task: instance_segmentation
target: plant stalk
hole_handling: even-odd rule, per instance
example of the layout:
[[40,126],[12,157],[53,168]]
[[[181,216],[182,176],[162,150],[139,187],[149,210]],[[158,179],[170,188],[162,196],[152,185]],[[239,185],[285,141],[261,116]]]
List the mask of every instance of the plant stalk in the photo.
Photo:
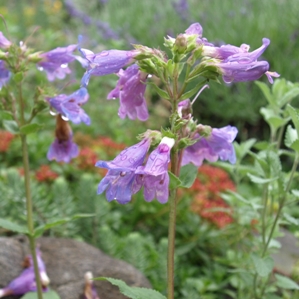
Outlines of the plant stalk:
[[36,252],[36,248],[34,235],[33,212],[31,192],[30,183],[29,162],[28,153],[28,148],[27,146],[26,135],[21,134],[22,147],[23,161],[24,171],[25,185],[26,199],[27,221],[29,244],[34,266],[34,271],[36,280],[37,290],[38,299],[43,299],[41,281],[39,272]]
[[[168,245],[167,268],[167,274],[168,286],[167,299],[174,299],[174,274],[175,270],[174,263],[175,239],[176,221],[176,212],[177,198],[176,200],[177,194],[177,188],[172,190],[170,195],[169,210],[169,217],[168,240]],[[174,151],[171,161],[171,170],[176,176],[178,171],[177,165],[178,163],[178,155],[176,151]]]

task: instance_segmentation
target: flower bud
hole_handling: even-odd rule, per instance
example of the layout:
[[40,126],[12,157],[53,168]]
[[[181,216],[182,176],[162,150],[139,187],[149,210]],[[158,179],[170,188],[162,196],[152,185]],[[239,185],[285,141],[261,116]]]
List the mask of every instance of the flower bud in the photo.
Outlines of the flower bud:
[[175,53],[182,54],[186,51],[187,47],[187,40],[185,35],[183,34],[179,34],[176,39],[174,45],[173,49]]

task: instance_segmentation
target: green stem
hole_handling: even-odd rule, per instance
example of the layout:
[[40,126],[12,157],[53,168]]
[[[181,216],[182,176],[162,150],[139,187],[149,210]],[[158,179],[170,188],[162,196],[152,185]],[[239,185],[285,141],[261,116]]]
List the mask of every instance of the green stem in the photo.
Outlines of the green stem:
[[34,269],[37,287],[38,299],[42,299],[43,298],[42,293],[42,289],[40,277],[38,268],[38,264],[37,260],[35,240],[34,235],[33,212],[31,192],[30,183],[29,162],[28,155],[28,150],[27,146],[26,135],[21,135],[22,147],[23,160],[24,172],[25,184],[26,200],[27,220],[27,224],[29,233],[28,235],[31,253],[33,259]]
[[292,181],[299,162],[299,156],[296,152],[296,155],[292,168],[290,177],[283,196],[279,204],[279,207],[273,224],[266,244],[262,253],[262,257],[266,256],[265,255],[271,240],[278,221],[280,217],[282,209],[283,209],[291,184]]
[[[33,212],[32,198],[31,194],[30,177],[29,164],[28,149],[26,135],[21,134],[22,151],[24,172],[25,188],[26,200],[27,222],[29,243],[30,245],[30,249],[33,261],[34,270],[37,288],[38,299],[43,299],[42,291],[42,287],[40,277],[38,266],[35,241],[34,235]],[[20,119],[20,126],[26,125],[25,116],[25,104],[23,100],[22,91],[22,83],[19,83],[18,86],[19,99]]]
[[[168,240],[167,273],[168,287],[167,298],[170,299],[174,299],[174,263],[175,240],[176,218],[177,193],[177,189],[173,190],[172,190],[170,198],[169,207],[169,217]],[[171,170],[176,176],[178,168],[177,166],[178,160],[178,156],[177,151],[174,151],[172,156],[171,163]]]

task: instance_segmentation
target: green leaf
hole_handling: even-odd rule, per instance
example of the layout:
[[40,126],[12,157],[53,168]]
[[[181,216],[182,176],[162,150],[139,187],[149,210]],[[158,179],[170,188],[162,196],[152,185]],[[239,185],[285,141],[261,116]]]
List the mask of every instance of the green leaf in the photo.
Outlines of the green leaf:
[[62,225],[73,220],[75,220],[81,218],[92,217],[96,215],[94,214],[76,214],[71,217],[63,218],[64,219],[59,219],[49,223],[47,223],[36,228],[34,232],[34,237],[36,238],[41,236],[45,230],[47,230],[57,226]]
[[8,230],[24,234],[27,234],[28,232],[27,228],[24,226],[19,225],[6,219],[0,219],[0,227],[2,227]]
[[0,111],[0,115],[2,120],[13,120],[13,117],[11,112],[5,111]]
[[270,108],[264,108],[264,107],[260,109],[260,112],[263,116],[266,122],[268,123],[272,130],[276,130],[286,124],[289,120],[288,118],[285,119],[281,117],[277,114]]
[[297,131],[298,136],[299,134],[299,116],[298,111],[289,104],[287,106],[287,110],[290,115],[293,122]]
[[282,107],[286,104],[290,102],[293,98],[299,95],[299,87],[294,87],[294,88],[290,90],[286,93],[284,95],[280,100],[279,98],[279,106]]
[[284,216],[285,220],[289,221],[288,222],[297,226],[299,225],[299,223],[298,219],[295,218],[290,215],[285,213]]
[[196,92],[198,92],[203,85],[208,81],[206,79],[198,83],[195,87],[188,91],[183,94],[180,98],[180,100],[184,100],[189,98],[193,96]]
[[170,171],[168,172],[170,180],[169,187],[169,189],[172,190],[178,188],[182,183],[180,179],[171,172]]
[[19,72],[15,74],[13,78],[16,83],[18,83],[22,81],[23,79],[23,73],[21,72]]
[[198,167],[197,167],[191,163],[189,163],[181,168],[179,177],[181,181],[181,185],[179,186],[186,188],[190,188],[193,184],[195,180],[198,173]]
[[291,191],[291,192],[294,196],[299,197],[299,190],[294,189],[292,190]]
[[281,288],[286,289],[294,289],[299,290],[299,286],[296,282],[289,278],[278,274],[275,274],[276,280],[276,285]]
[[247,174],[251,181],[257,184],[264,184],[272,182],[278,179],[276,178],[278,177],[272,178],[264,178],[258,177],[249,173]]
[[13,120],[3,120],[3,125],[6,130],[14,134],[18,134],[19,132],[18,124]]
[[292,149],[299,153],[299,143],[298,134],[297,130],[293,129],[291,125],[290,124],[287,128],[285,135],[285,141],[284,139],[285,144],[287,147]]
[[267,84],[264,83],[260,81],[255,81],[255,84],[259,86],[260,90],[261,89],[269,104],[274,105],[275,105],[275,102],[271,93],[270,89]]
[[255,254],[251,254],[251,258],[253,262],[255,269],[258,275],[262,277],[265,277],[271,273],[274,265],[274,262],[272,258],[268,256],[269,257],[262,258],[258,256]]
[[36,123],[31,123],[33,124],[28,124],[21,127],[20,129],[20,133],[23,134],[27,135],[35,132],[42,128],[43,126]]
[[[47,292],[44,292],[43,295],[43,299],[61,299],[60,297],[55,291],[51,290]],[[38,299],[37,292],[30,292],[26,293],[23,297],[22,295],[21,299]]]
[[112,284],[118,286],[121,293],[129,298],[134,299],[166,299],[166,297],[157,291],[152,289],[143,288],[137,287],[132,287],[128,286],[125,282],[122,281],[117,279],[104,277],[99,277],[101,278],[95,278],[95,280],[106,280],[110,282]]
[[165,99],[169,100],[170,98],[168,93],[160,88],[155,84],[152,82],[148,82],[150,83],[146,83],[151,86],[152,86],[159,95],[164,99]]

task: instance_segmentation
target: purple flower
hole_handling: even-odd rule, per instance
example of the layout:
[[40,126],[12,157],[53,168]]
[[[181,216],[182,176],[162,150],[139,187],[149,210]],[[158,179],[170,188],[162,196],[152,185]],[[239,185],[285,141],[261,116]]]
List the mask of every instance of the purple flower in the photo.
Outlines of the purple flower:
[[[4,289],[0,289],[0,298],[9,295],[22,295],[28,292],[36,291],[36,286],[34,268],[32,259],[31,255],[24,260],[28,263],[28,267],[16,278],[9,283]],[[41,255],[39,250],[37,250],[37,257],[38,267],[40,275],[43,291],[47,291],[47,287],[50,281],[47,275],[45,265],[42,259],[41,260]]]
[[243,44],[239,47],[227,44],[220,47],[210,46],[203,46],[203,56],[207,56],[218,59],[223,60],[227,59],[229,57],[239,53],[248,53],[249,47],[248,45],[244,44]]
[[[245,52],[240,51],[239,53],[234,54],[230,56],[225,59],[225,62],[231,62],[246,63],[250,63],[256,61],[263,53],[270,44],[270,40],[266,38],[263,38],[263,45],[259,48],[252,52]],[[243,49],[246,49],[246,45],[245,48]]]
[[7,69],[4,61],[0,60],[0,89],[7,84],[10,78],[11,74],[9,70]]
[[263,38],[263,45],[259,48],[252,52],[248,52],[250,46],[243,44],[240,48],[233,46],[229,45],[225,45],[221,47],[203,47],[203,54],[207,56],[221,60],[220,62],[212,63],[216,66],[220,68],[220,72],[223,76],[223,80],[227,83],[236,82],[247,81],[251,81],[259,79],[262,75],[266,74],[270,83],[274,83],[272,77],[280,77],[276,72],[269,72],[269,65],[267,61],[256,61],[263,53],[270,44],[270,40],[266,38]]
[[134,57],[140,53],[138,50],[132,50],[128,51],[120,50],[113,50],[103,51],[95,55],[91,50],[83,49],[79,48],[79,50],[85,60],[85,64],[81,62],[81,64],[88,69],[87,70],[83,77],[81,81],[81,86],[87,86],[91,75],[96,76],[101,76],[116,73],[122,68],[127,65],[132,63],[134,61]]
[[199,24],[201,23],[194,23],[190,25],[185,31],[186,34],[188,35],[192,35],[194,34],[200,36],[198,37],[202,37],[203,30],[201,25]]
[[136,185],[138,190],[144,185],[144,197],[146,201],[152,201],[155,197],[161,203],[167,203],[169,194],[168,188],[169,184],[168,165],[170,161],[170,152],[175,142],[173,138],[164,137],[157,148],[151,153],[147,161],[145,166],[139,166],[135,173],[139,175],[136,181]]
[[266,61],[255,61],[257,62],[246,63],[230,62],[224,63],[220,63],[216,64],[220,69],[221,74],[222,72],[224,82],[228,83],[237,82],[251,81],[259,79],[262,75],[266,74],[268,79],[270,83],[274,83],[272,77],[279,77],[280,75],[275,72],[269,72],[269,63]]
[[88,90],[83,87],[78,90],[70,95],[61,94],[53,98],[47,99],[51,106],[56,109],[57,112],[63,115],[74,123],[78,124],[83,121],[85,124],[90,125],[90,118],[81,107],[84,104],[88,101],[89,97]]
[[56,137],[54,141],[51,145],[47,154],[47,158],[50,160],[55,160],[59,162],[62,162],[69,163],[72,158],[76,157],[79,153],[78,146],[74,143],[73,142],[72,138],[73,136],[72,131],[68,123],[62,119],[61,115],[59,113],[57,116],[56,128],[55,133]]
[[6,49],[10,47],[12,43],[4,36],[2,32],[0,32],[0,48]]
[[120,106],[118,114],[123,120],[127,116],[131,119],[135,119],[137,118],[142,121],[148,120],[148,112],[146,102],[144,95],[146,87],[145,82],[147,74],[140,71],[138,65],[134,64],[125,70],[121,70],[118,72],[119,80],[115,88],[108,94],[107,99],[111,99],[120,98]]
[[151,138],[146,138],[137,144],[128,148],[123,151],[113,160],[108,162],[104,161],[98,161],[95,166],[101,168],[105,168],[109,170],[98,186],[98,194],[103,193],[106,189],[106,197],[108,201],[116,200],[122,204],[128,203],[131,199],[132,194],[136,193],[139,189],[134,186],[134,182],[136,177],[135,171],[137,167],[142,165],[147,153],[151,142]]
[[66,75],[71,72],[67,64],[75,60],[73,52],[77,47],[77,45],[70,45],[67,47],[59,47],[48,52],[40,54],[42,61],[38,62],[38,69],[46,72],[48,80],[52,81],[56,78],[60,79],[64,79]]
[[197,134],[196,138],[200,138],[196,143],[188,147],[184,151],[182,161],[182,165],[187,165],[185,164],[192,163],[199,167],[203,162],[204,159],[213,162],[217,161],[218,159],[226,161],[227,160],[232,164],[236,162],[236,157],[234,148],[232,144],[237,134],[237,127],[227,126],[219,129],[212,129],[211,135],[208,137],[201,137]]

